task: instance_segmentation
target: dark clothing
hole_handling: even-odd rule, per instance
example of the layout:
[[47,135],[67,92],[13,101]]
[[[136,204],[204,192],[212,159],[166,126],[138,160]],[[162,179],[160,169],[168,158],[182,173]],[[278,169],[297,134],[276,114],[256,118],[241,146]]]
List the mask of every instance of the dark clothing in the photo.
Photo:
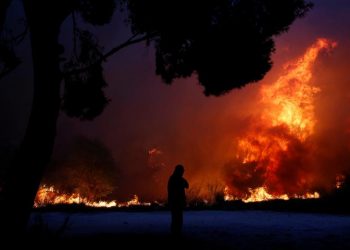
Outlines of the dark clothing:
[[183,211],[182,209],[172,208],[171,211],[171,233],[174,235],[181,235],[182,228],[183,224]]
[[179,208],[183,208],[186,206],[186,202],[185,189],[189,187],[188,182],[181,176],[177,176],[174,174],[169,178],[168,187],[168,203],[170,208],[176,207]]
[[182,177],[182,173],[180,174],[179,174],[175,172],[174,173],[169,179],[168,184],[168,202],[171,212],[172,221],[171,222],[171,231],[174,235],[178,235],[181,234],[183,222],[183,209],[185,208],[186,204],[185,188],[188,188],[189,186],[188,182]]

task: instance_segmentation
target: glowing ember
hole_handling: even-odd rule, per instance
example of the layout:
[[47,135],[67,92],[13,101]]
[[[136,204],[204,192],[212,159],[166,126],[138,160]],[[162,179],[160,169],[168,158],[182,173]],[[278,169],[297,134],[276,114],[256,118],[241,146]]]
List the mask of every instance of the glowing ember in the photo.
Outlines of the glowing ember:
[[34,207],[43,207],[50,204],[83,204],[87,206],[94,207],[119,207],[142,206],[149,206],[152,204],[148,202],[140,202],[138,197],[136,194],[130,201],[122,202],[116,202],[115,200],[111,201],[88,201],[88,199],[79,195],[75,193],[71,194],[66,194],[62,193],[57,190],[52,186],[41,185],[37,193],[34,204]]
[[[309,148],[308,139],[313,135],[317,121],[315,117],[314,97],[321,90],[312,84],[312,68],[320,52],[334,48],[337,44],[326,39],[318,39],[306,52],[303,56],[285,66],[282,75],[272,84],[262,86],[260,104],[261,112],[247,129],[246,134],[237,141],[237,159],[239,163],[235,165],[233,183],[230,187],[233,191],[229,194],[241,198],[246,202],[274,199],[305,198],[319,198],[319,193],[308,193],[313,187],[309,185],[309,178],[297,164],[303,164],[301,155],[307,155]],[[293,167],[292,174],[284,169],[288,164]],[[248,186],[252,183],[260,183],[259,186]],[[245,185],[244,190],[241,185]]]

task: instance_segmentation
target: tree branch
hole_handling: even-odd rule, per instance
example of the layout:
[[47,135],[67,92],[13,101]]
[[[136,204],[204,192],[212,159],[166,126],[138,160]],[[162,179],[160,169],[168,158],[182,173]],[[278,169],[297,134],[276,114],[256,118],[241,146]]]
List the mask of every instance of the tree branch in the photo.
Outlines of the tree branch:
[[77,25],[75,16],[75,12],[73,10],[72,14],[72,18],[73,30],[73,53],[76,58],[78,58],[77,51]]
[[101,57],[100,59],[93,63],[85,67],[71,70],[72,71],[64,72],[65,77],[70,75],[84,72],[88,70],[96,65],[105,61],[111,56],[122,49],[129,46],[152,38],[156,36],[156,33],[151,33],[153,34],[148,34],[138,38],[135,38],[140,34],[136,34],[130,37],[128,40],[113,48],[108,52]]
[[104,61],[109,57],[113,55],[115,53],[124,48],[128,46],[145,40],[151,37],[148,36],[150,35],[146,35],[142,37],[135,39],[133,39],[139,35],[137,34],[135,34],[125,42],[113,48],[108,52],[104,55],[102,57],[99,61],[100,62]]

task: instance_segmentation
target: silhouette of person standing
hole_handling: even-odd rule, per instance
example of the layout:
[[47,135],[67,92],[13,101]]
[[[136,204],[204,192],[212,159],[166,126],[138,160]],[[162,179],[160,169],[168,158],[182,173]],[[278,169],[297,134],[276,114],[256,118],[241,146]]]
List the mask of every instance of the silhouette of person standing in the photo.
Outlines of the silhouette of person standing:
[[175,168],[173,173],[170,177],[168,183],[168,202],[171,212],[171,231],[173,235],[181,235],[183,222],[183,210],[186,205],[186,200],[185,189],[189,187],[187,180],[183,178],[184,168],[183,166],[179,164]]

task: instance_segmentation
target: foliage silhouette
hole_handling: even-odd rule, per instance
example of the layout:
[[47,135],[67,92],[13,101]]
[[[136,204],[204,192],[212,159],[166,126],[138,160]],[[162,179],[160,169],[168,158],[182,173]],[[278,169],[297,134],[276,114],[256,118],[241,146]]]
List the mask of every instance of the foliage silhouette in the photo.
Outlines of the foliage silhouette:
[[[77,117],[81,119],[93,119],[101,113],[109,101],[105,96],[103,90],[107,85],[103,75],[103,67],[99,64],[95,64],[86,71],[76,73],[64,76],[65,83],[62,106],[62,110],[70,117]],[[69,61],[65,63],[64,68],[69,69],[73,68],[84,67],[97,60],[101,57],[102,53],[97,41],[91,33],[87,31],[77,31],[78,36],[80,43],[80,50],[78,55],[72,57]]]
[[272,0],[259,1],[255,0],[235,1],[229,0],[200,2],[181,0],[171,0],[167,1],[153,0],[147,1],[135,0],[129,2],[129,19],[134,33],[158,33],[154,38],[156,53],[156,73],[161,76],[166,83],[170,83],[178,77],[188,77],[195,73],[198,77],[199,83],[204,86],[204,94],[209,95],[218,95],[226,93],[234,88],[239,88],[249,83],[261,80],[266,73],[271,67],[271,53],[275,50],[274,37],[288,30],[289,25],[298,17],[303,16],[313,5],[299,0],[286,1]]

